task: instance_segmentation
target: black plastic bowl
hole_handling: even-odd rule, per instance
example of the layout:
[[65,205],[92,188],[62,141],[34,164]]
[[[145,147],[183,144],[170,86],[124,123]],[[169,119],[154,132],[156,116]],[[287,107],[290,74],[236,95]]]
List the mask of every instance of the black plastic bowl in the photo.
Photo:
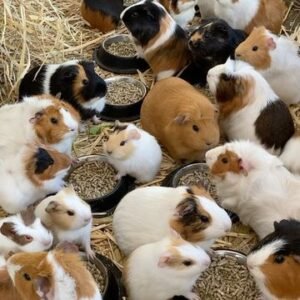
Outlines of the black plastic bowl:
[[103,69],[117,74],[135,74],[138,70],[142,72],[150,68],[145,60],[136,56],[128,57],[120,56],[112,54],[107,50],[108,46],[115,42],[126,41],[131,42],[130,38],[128,34],[117,34],[119,35],[114,35],[105,39],[99,46],[99,47],[95,49],[94,54],[94,59],[97,64]]
[[[112,214],[120,201],[126,194],[134,188],[134,179],[128,176],[125,176],[120,179],[112,191],[107,194],[101,197],[94,199],[84,199],[91,207],[93,213],[97,213],[97,216],[102,217],[106,217]],[[105,156],[101,155],[91,155],[87,156],[83,156],[78,158],[78,162],[73,165],[70,170],[67,176],[66,180],[68,181],[71,174],[74,170],[83,164],[87,162],[98,160],[102,161],[106,161]]]
[[140,99],[136,99],[136,102],[129,104],[121,104],[117,105],[106,102],[104,109],[100,115],[101,119],[108,121],[113,121],[120,120],[118,121],[128,122],[140,119],[140,112],[143,101],[147,93],[147,89],[145,85],[140,81],[128,76],[117,76],[106,79],[107,86],[111,82],[122,81],[126,81],[130,82],[139,87],[143,91],[143,95]]

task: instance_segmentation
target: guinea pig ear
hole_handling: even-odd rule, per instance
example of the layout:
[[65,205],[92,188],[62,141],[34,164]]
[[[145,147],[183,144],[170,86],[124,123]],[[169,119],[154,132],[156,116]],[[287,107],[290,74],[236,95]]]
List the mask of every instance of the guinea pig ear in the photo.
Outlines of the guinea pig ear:
[[11,239],[16,235],[15,224],[11,222],[5,222],[1,225],[0,232],[0,233],[10,239]]
[[55,201],[51,201],[51,203],[50,201],[45,210],[45,211],[50,214],[51,213],[57,212],[60,211],[60,205],[59,203]]
[[55,250],[57,250],[61,251],[65,253],[78,253],[79,251],[79,249],[77,245],[73,243],[65,241],[60,243],[56,246]]
[[197,210],[197,208],[195,200],[192,198],[187,198],[189,199],[185,199],[178,204],[176,208],[175,216],[182,218],[186,216],[191,214]]
[[54,164],[54,160],[52,158],[49,154],[48,151],[42,148],[38,148],[38,149],[35,156],[36,160],[35,170],[35,174],[41,174],[50,166]]
[[182,125],[186,123],[190,120],[190,116],[187,114],[179,114],[179,116],[178,114],[174,120],[177,124]]
[[40,120],[44,113],[43,111],[40,111],[34,114],[36,115],[29,120],[30,122],[30,123],[34,124],[39,120]]
[[48,300],[54,300],[54,292],[50,282],[49,278],[43,276],[39,276],[34,279],[33,284],[36,294],[41,298],[39,299]]
[[296,262],[300,264],[300,256],[298,255],[292,255],[292,257],[294,260]]
[[273,224],[275,230],[276,232],[279,228],[279,222],[275,221]]
[[273,38],[272,37],[268,37],[270,38],[267,38],[266,44],[267,42],[267,47],[271,50],[272,50],[276,49],[276,45],[277,46]]
[[74,69],[76,68],[72,66],[72,68],[67,70],[63,73],[63,80],[67,82],[73,81],[77,75],[77,69]]
[[252,165],[250,163],[243,159],[239,158],[238,162],[239,164],[240,170],[245,173],[246,176],[250,170],[251,172],[251,169],[253,169]]
[[140,132],[136,129],[132,129],[128,132],[128,136],[127,139],[130,140],[138,140],[142,137],[141,136]]
[[162,254],[159,259],[158,263],[158,267],[161,268],[163,268],[169,266],[171,261],[171,257],[172,257],[170,253],[169,252],[165,252],[167,253]]

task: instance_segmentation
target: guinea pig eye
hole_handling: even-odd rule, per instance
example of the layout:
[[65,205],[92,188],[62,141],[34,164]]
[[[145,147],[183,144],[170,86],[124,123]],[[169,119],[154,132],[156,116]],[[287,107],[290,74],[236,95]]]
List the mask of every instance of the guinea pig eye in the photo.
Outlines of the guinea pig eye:
[[193,129],[196,133],[197,132],[199,131],[199,127],[197,125],[193,125]]
[[209,218],[208,217],[204,215],[200,215],[200,220],[204,223],[208,223],[209,222]]
[[138,12],[133,12],[131,15],[131,17],[135,18],[139,16]]
[[58,119],[53,117],[50,119],[50,120],[52,124],[57,124],[58,123]]
[[185,260],[184,262],[183,260],[183,265],[187,266],[191,266],[193,264],[191,260]]
[[229,162],[228,159],[229,158],[224,157],[221,159],[222,163],[227,164]]
[[89,80],[85,79],[83,80],[82,81],[83,86],[84,85],[88,85],[88,81]]
[[74,216],[75,215],[74,211],[68,210],[67,213],[69,216]]
[[126,142],[125,141],[121,141],[120,144],[120,146],[124,146]]
[[230,78],[227,74],[223,73],[221,76],[221,79],[225,81],[229,81],[230,79]]
[[284,255],[276,255],[274,259],[274,262],[278,264],[280,264],[284,262],[285,260],[285,259]]
[[28,235],[25,235],[24,237],[26,241],[32,241],[32,237]]
[[24,273],[23,276],[26,281],[31,281],[31,278],[29,274],[28,273]]
[[258,50],[258,46],[253,46],[252,51],[257,51]]

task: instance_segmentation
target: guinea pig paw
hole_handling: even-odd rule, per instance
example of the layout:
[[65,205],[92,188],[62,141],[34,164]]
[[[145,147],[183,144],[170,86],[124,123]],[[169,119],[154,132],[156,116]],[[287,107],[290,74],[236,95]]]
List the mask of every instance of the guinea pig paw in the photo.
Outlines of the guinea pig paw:
[[79,128],[79,133],[85,133],[87,130],[87,124],[80,123]]
[[72,166],[77,165],[80,161],[78,158],[72,158]]
[[92,122],[96,125],[101,123],[101,120],[98,116],[94,115],[92,119]]
[[123,174],[119,173],[115,175],[114,179],[118,181],[124,176]]
[[96,258],[96,256],[95,252],[91,249],[87,249],[86,252],[87,258],[90,260],[92,260]]

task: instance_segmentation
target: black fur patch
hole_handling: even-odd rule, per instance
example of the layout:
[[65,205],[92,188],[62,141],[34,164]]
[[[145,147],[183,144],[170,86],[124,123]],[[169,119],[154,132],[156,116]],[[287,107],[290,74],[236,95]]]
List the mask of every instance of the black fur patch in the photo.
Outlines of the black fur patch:
[[176,208],[181,218],[182,223],[186,226],[193,224],[198,218],[199,214],[198,213],[197,204],[195,198],[191,196],[191,197],[186,198],[179,203]]
[[300,45],[298,48],[298,55],[300,58]]
[[262,144],[269,148],[273,147],[276,149],[282,149],[285,145],[287,141],[291,138],[295,131],[293,120],[289,110],[286,104],[283,101],[280,100],[270,103],[261,111],[260,115],[255,122],[255,131],[257,136],[260,140]]
[[194,193],[192,189],[188,187],[186,191],[187,191],[188,194],[193,195],[194,195]]
[[54,164],[54,160],[52,158],[46,150],[40,147],[35,155],[36,160],[35,173],[36,174],[41,174],[50,166]]
[[124,130],[127,129],[128,125],[116,125],[113,130],[113,132],[119,132]]

